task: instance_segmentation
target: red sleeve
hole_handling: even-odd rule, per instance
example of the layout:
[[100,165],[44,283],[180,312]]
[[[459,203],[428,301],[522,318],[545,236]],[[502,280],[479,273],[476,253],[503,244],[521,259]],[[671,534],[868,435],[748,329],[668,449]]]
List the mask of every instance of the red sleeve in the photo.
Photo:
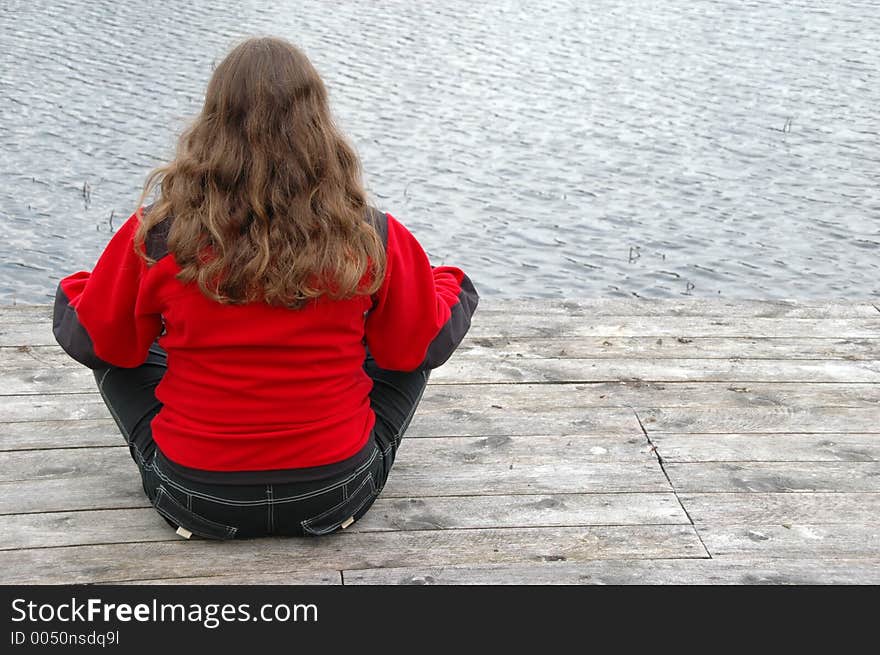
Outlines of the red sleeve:
[[443,364],[456,349],[470,327],[470,322],[478,302],[478,295],[470,280],[461,269],[449,266],[432,267],[425,252],[412,234],[392,216],[387,216],[386,269],[382,286],[375,296],[375,305],[366,318],[366,340],[372,356],[380,367],[392,370],[411,371],[421,367],[434,368]]
[[80,271],[61,280],[56,293],[53,323],[53,330],[60,345],[75,359],[92,368],[101,368],[109,366],[136,367],[144,362],[151,344],[161,332],[161,317],[157,311],[148,309],[141,295],[142,284],[148,270],[144,260],[133,250],[133,238],[138,225],[136,213],[118,230],[104,250],[92,272]]

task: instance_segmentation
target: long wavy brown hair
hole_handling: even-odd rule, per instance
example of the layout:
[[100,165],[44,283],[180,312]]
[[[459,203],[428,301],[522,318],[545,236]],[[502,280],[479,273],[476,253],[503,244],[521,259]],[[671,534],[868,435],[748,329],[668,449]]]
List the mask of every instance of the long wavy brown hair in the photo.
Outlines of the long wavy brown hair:
[[180,138],[174,160],[149,174],[139,206],[158,187],[157,199],[148,212],[142,212],[134,248],[150,264],[155,263],[143,249],[148,230],[168,220],[168,248],[181,269],[177,277],[184,283],[197,282],[203,294],[221,303],[263,302],[298,308],[305,300],[325,295],[335,299],[376,292],[383,279],[385,263],[384,248],[375,229],[365,219],[368,208],[357,155],[334,125],[324,84],[308,58],[288,42],[274,38],[252,38],[236,46],[216,68],[209,83],[202,111]]

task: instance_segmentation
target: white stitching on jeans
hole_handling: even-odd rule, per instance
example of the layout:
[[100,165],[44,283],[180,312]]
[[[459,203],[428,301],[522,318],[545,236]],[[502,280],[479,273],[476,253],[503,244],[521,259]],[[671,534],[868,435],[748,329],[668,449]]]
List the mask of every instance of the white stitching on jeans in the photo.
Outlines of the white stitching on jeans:
[[[103,385],[106,378],[112,369],[108,368],[104,372],[99,381],[98,386],[99,393],[126,441],[131,446],[131,435],[126,429],[123,423],[110,402],[109,401],[103,389]],[[137,447],[133,449],[137,452]]]
[[375,446],[369,459],[357,468],[348,476],[335,484],[310,493],[273,499],[275,503],[290,502],[322,494],[337,488],[341,485],[346,485],[372,466],[380,451]]
[[107,368],[108,369],[105,369],[103,374],[98,382],[99,391],[100,390],[102,390],[104,381],[111,369]]
[[268,530],[269,534],[274,534],[274,505],[272,501],[273,495],[272,485],[267,485],[266,489],[268,505]]
[[[301,526],[307,535],[316,536],[322,536],[333,532],[340,528],[342,523],[345,519],[338,522],[334,522],[329,529],[321,530],[313,530],[311,527],[314,523],[337,511],[346,504],[346,500],[342,500],[344,501],[314,517],[307,519],[301,521]],[[368,474],[355,491],[355,495],[368,484],[370,488],[368,495],[355,508],[351,510],[351,517],[358,513],[370,499],[375,499],[377,493],[377,489],[371,471]]]
[[[175,517],[166,509],[159,506],[163,497],[167,497],[170,504],[179,503],[165,488],[162,484],[157,487],[157,492],[153,507],[157,512],[179,526],[180,526],[179,520]],[[238,530],[236,526],[229,526],[206,518],[192,512],[192,519],[197,523],[201,522],[210,527],[212,524],[219,528],[225,529],[227,539],[234,537]]]
[[427,385],[428,377],[425,371],[422,371],[422,375],[425,381],[425,384],[422,388],[416,400],[406,418],[395,436],[395,443],[399,446],[403,433],[411,421],[424,393],[425,389]]

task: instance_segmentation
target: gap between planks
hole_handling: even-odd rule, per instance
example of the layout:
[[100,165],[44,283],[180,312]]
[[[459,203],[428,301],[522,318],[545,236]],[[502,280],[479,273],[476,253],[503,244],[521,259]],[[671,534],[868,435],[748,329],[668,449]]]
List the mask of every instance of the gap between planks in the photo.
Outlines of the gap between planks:
[[712,555],[706,546],[695,523],[688,510],[680,498],[674,485],[666,469],[662,458],[657,447],[653,442],[636,411],[632,410],[649,445],[651,453],[656,457],[659,466],[668,483],[670,488],[686,517],[694,529],[695,533],[707,555],[711,559]]

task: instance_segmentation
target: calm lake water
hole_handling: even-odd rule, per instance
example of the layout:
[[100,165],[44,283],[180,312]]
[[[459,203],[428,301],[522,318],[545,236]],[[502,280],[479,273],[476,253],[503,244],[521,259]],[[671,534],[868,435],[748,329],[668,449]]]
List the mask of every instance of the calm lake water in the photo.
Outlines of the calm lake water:
[[832,299],[875,299],[880,293],[880,6],[877,2],[659,0],[655,2],[597,0],[392,2],[246,1],[239,3],[90,0],[1,0],[0,22],[0,304],[49,302],[60,276],[92,266],[112,231],[133,211],[146,173],[171,155],[177,134],[197,110],[213,64],[243,36],[271,34],[291,39],[306,51],[328,82],[336,117],[361,154],[373,202],[402,220],[421,241],[434,262],[464,267],[484,296],[573,297],[613,296]]

